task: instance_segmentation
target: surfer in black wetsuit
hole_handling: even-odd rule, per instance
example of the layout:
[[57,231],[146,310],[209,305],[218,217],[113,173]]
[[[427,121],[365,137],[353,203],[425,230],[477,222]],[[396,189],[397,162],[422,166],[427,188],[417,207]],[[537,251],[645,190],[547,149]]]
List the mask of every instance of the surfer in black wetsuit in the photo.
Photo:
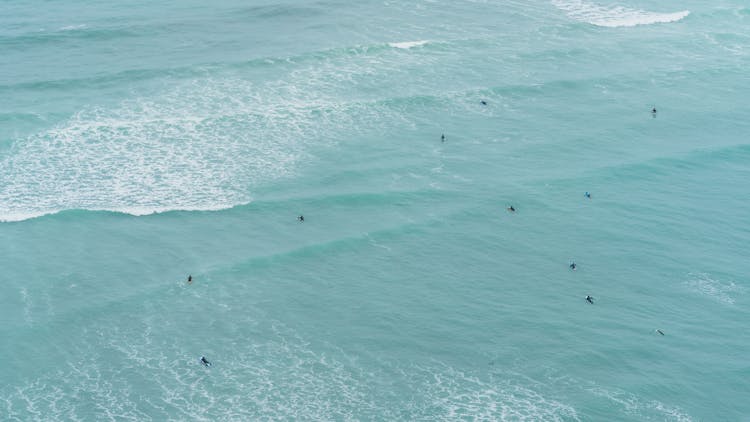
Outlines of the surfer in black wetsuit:
[[577,266],[575,262],[572,262],[569,266],[570,269],[572,270],[576,270]]
[[585,197],[590,199],[591,198],[591,194],[589,192],[585,192]]
[[594,304],[593,299],[590,295],[587,295],[586,298],[586,302],[587,300],[590,304]]
[[665,334],[659,329],[654,330],[661,335],[664,336]]
[[657,110],[654,106],[651,111],[653,117],[656,117],[657,111]]
[[441,136],[441,142],[445,142],[445,136],[443,133]]
[[210,368],[211,364],[206,358],[202,356],[200,360],[203,365]]
[[507,210],[511,212],[515,212],[516,210],[512,205],[508,207]]
[[483,100],[482,99],[480,103],[485,106],[487,105],[487,101]]
[[304,219],[304,217],[305,216],[301,215],[297,217],[298,221],[302,222],[306,221]]
[[187,278],[187,283],[190,284],[192,283],[192,275],[189,275],[188,280]]

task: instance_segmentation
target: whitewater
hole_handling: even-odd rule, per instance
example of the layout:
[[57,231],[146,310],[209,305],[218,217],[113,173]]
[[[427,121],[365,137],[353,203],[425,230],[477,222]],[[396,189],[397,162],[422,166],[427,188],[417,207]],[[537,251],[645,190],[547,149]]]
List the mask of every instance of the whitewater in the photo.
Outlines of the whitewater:
[[417,0],[409,2],[286,0],[266,3],[235,0],[106,3],[9,0],[0,15],[0,349],[0,421],[81,420],[322,420],[675,421],[748,420],[749,262],[750,223],[746,217],[750,173],[748,52],[750,9],[743,2],[536,0],[524,2]]

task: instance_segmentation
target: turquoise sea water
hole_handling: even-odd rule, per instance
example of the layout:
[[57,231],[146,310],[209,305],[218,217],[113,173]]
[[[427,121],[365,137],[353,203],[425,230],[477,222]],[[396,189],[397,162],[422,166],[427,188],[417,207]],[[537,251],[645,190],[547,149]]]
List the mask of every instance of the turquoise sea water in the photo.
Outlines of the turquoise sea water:
[[[528,1],[213,1],[118,2],[7,0],[0,5],[0,281],[0,420],[363,420],[750,421],[749,241],[750,114],[750,9],[745,2],[536,0]],[[199,365],[201,355],[213,362],[211,369]]]

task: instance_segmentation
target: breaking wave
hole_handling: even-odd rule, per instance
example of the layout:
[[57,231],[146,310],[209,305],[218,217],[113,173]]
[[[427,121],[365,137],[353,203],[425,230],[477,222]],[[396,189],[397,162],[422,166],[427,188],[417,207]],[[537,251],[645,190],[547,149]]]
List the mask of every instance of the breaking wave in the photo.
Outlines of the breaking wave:
[[666,23],[679,21],[691,13],[687,10],[669,13],[660,13],[628,8],[621,6],[603,6],[581,0],[552,0],[552,4],[558,8],[566,12],[567,15],[573,19],[591,24],[596,26],[609,27],[629,27],[639,25],[645,25],[659,23]]

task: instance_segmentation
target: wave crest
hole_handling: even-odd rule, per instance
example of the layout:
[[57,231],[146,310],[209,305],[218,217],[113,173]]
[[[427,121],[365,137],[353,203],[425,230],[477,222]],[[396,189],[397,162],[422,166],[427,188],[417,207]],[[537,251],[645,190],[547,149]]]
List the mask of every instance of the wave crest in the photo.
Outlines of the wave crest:
[[558,8],[566,12],[567,15],[573,19],[591,24],[596,26],[609,27],[627,27],[660,23],[666,23],[679,21],[691,13],[687,10],[669,13],[660,13],[628,8],[620,6],[608,7],[603,6],[581,0],[552,0],[552,4]]

